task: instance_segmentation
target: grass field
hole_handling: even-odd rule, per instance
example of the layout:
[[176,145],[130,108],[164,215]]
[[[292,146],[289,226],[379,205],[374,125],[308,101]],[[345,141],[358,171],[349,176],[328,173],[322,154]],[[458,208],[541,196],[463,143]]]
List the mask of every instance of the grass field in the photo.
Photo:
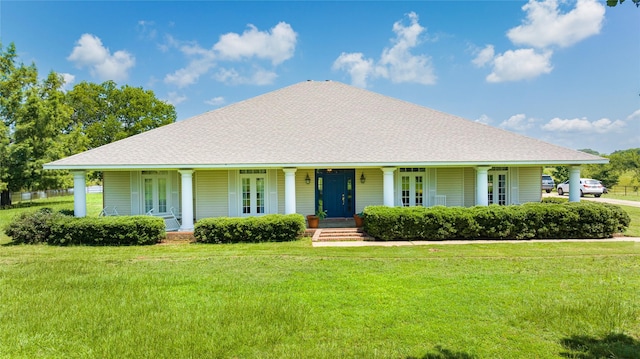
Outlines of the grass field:
[[308,239],[290,243],[239,245],[175,245],[136,247],[99,247],[1,246],[0,255],[0,357],[180,358],[184,357],[239,358],[553,358],[560,357],[593,358],[601,357],[636,358],[640,350],[640,243],[583,243],[462,245],[379,248],[312,248]]
[[[290,243],[215,245],[164,245],[137,247],[56,247],[41,245],[0,245],[0,358],[34,358],[39,357],[152,358],[432,358],[639,358],[640,343],[640,243],[545,243],[445,245],[380,248],[313,248],[308,238]],[[640,233],[640,208],[632,208],[632,230]],[[88,213],[96,216],[102,204],[90,196]],[[8,213],[26,209],[0,211],[0,221],[7,221]],[[48,207],[73,206],[69,203],[47,203]]]

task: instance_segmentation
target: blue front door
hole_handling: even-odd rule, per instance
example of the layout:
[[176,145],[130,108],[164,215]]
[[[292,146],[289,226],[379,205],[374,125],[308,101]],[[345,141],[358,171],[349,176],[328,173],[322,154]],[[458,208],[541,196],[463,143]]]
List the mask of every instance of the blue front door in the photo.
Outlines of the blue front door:
[[327,217],[351,217],[355,212],[355,170],[317,170],[316,174],[318,179],[318,184],[316,194],[318,209],[324,209],[327,213]]

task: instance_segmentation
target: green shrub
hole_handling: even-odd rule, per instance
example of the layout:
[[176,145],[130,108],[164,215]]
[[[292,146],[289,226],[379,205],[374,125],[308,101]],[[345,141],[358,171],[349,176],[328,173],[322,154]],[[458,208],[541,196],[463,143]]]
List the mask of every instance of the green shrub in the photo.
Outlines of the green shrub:
[[561,204],[568,203],[568,198],[562,197],[544,197],[541,202],[544,203],[548,203]]
[[12,221],[5,226],[4,230],[7,236],[11,237],[14,243],[34,244],[41,243],[48,243],[50,235],[52,223],[53,223],[66,215],[54,211],[49,208],[43,208],[36,211],[22,213],[13,218]]
[[456,207],[393,207],[373,206],[365,208],[364,214],[365,220],[364,230],[370,235],[381,240],[417,240],[484,239],[517,239],[521,240],[534,239],[589,238],[605,238],[624,231],[630,223],[629,215],[618,206],[590,202],[568,203],[543,202],[520,205],[502,206],[495,205],[466,208]]
[[162,218],[147,216],[127,216],[92,218],[88,217],[82,218],[76,218],[45,208],[38,211],[23,213],[18,216],[5,228],[5,232],[16,243],[24,243],[28,244],[45,243],[56,245],[139,245],[156,243],[165,237],[165,224]]
[[61,245],[140,245],[156,244],[166,236],[165,229],[165,224],[162,218],[151,216],[114,216],[112,217],[104,217],[94,218],[90,217],[80,218],[66,218],[62,220],[55,221],[51,228],[50,244]]
[[297,239],[304,233],[305,227],[305,221],[303,216],[298,214],[283,215],[279,214],[273,214],[257,217],[237,218],[223,217],[201,219],[195,224],[194,235],[197,242],[210,243],[238,243],[243,242],[248,243],[269,242],[292,241]]

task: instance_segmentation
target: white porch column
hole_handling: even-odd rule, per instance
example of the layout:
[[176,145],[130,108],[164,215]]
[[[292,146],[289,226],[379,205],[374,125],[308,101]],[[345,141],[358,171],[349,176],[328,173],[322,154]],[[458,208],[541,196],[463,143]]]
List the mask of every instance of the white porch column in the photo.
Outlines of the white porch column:
[[394,174],[395,168],[385,167],[381,169],[383,172],[383,203],[385,206],[394,207]]
[[298,170],[295,168],[284,168],[283,170],[285,174],[285,214],[292,214],[296,213],[296,200],[295,177],[295,172]]
[[181,218],[181,222],[180,231],[193,231],[194,227],[193,200],[193,189],[192,182],[193,170],[180,170],[178,171],[181,175]]
[[569,202],[580,202],[580,174],[581,166],[569,166]]
[[72,171],[74,179],[74,217],[86,217],[86,171],[82,170],[80,171]]
[[476,170],[476,205],[481,206],[488,206],[489,202],[488,197],[488,170],[492,167],[488,166],[480,166],[475,168]]

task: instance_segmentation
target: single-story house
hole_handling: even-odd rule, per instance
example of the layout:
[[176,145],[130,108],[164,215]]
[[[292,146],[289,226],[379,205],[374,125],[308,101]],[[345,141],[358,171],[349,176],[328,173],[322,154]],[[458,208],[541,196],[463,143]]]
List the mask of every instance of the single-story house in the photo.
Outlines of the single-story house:
[[606,163],[607,159],[555,145],[335,81],[305,81],[47,164],[44,168],[71,170],[74,174],[75,216],[86,216],[85,181],[87,170],[103,170],[105,207],[115,207],[120,215],[153,213],[160,215],[174,210],[181,214],[181,230],[192,230],[197,219],[220,216],[254,216],[271,213],[313,214],[318,210],[326,210],[328,217],[349,217],[370,205],[405,206],[465,206],[537,202],[541,200],[541,176],[544,165],[570,165],[570,201],[579,201],[580,165]]

